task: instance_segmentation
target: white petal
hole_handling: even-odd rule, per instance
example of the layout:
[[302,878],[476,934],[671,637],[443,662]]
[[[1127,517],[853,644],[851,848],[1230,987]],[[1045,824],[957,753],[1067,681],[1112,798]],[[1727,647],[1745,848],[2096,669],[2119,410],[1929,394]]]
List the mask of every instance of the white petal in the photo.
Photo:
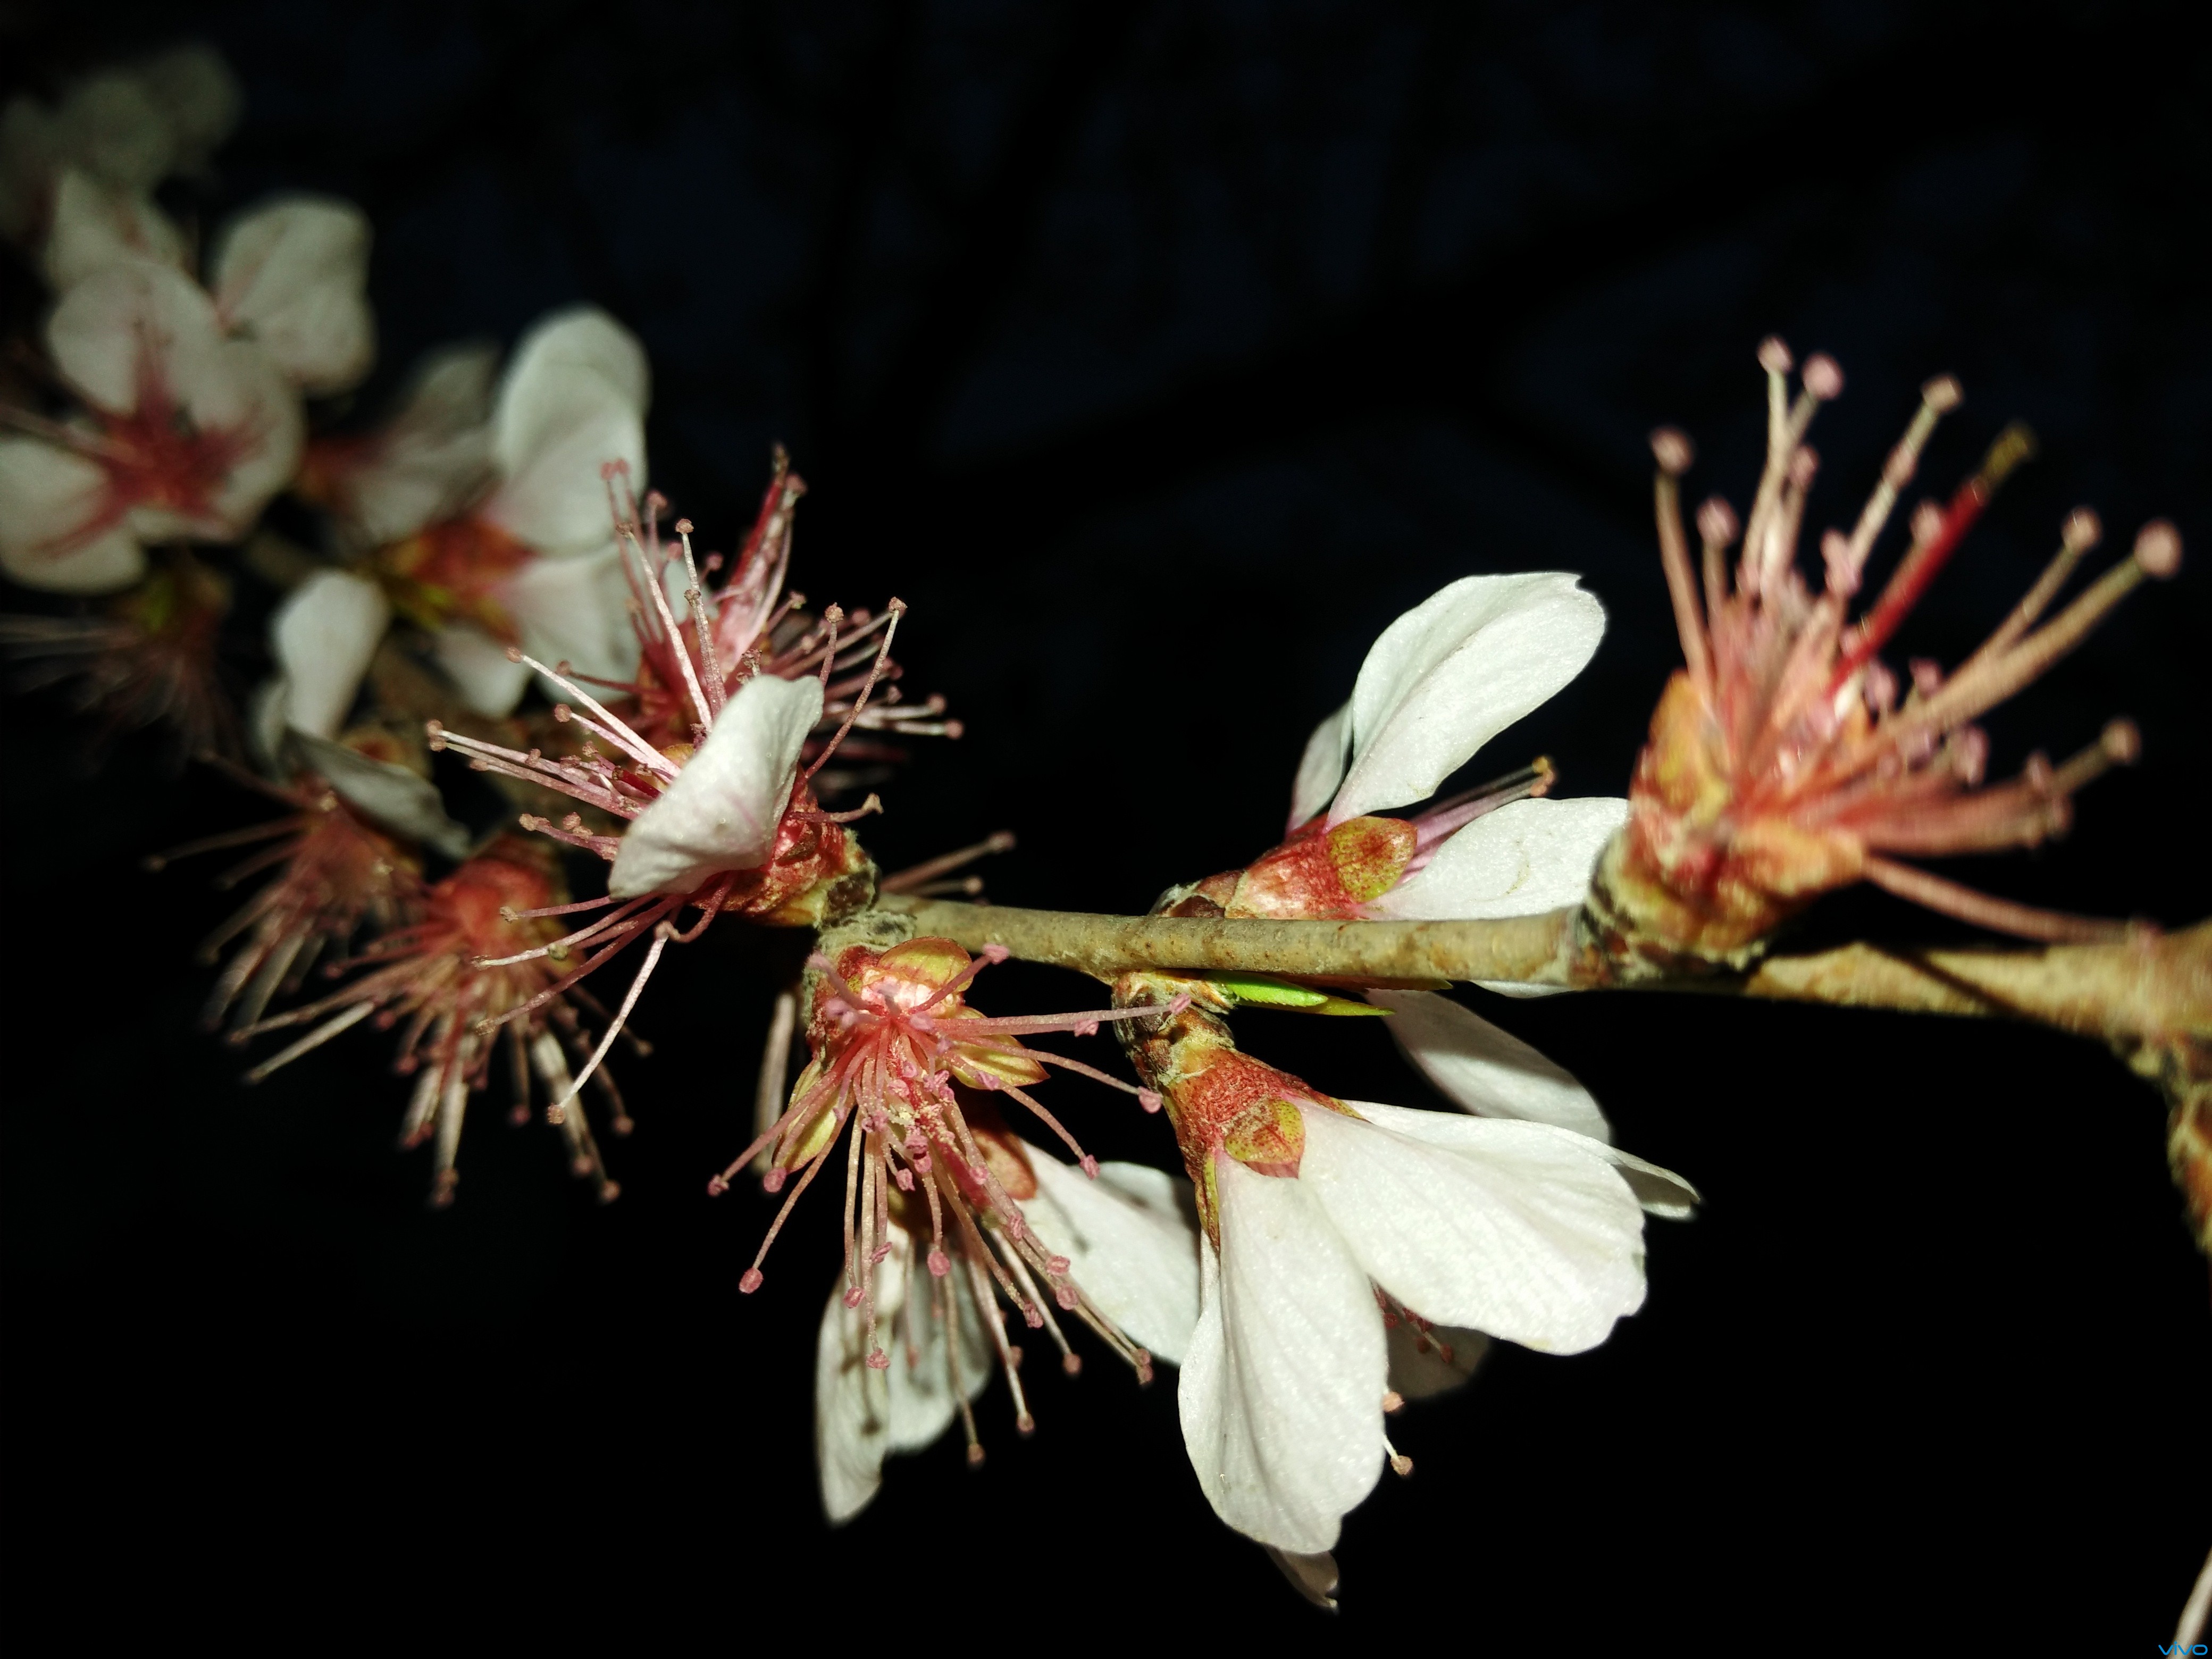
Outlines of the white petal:
[[1334,1595],[1339,1587],[1340,1573],[1333,1555],[1326,1552],[1302,1554],[1266,1545],[1265,1551],[1297,1593],[1312,1605],[1332,1613],[1339,1607]]
[[[919,1449],[934,1442],[955,1419],[961,1395],[971,1400],[989,1382],[992,1346],[957,1266],[942,1280],[914,1271],[915,1242],[901,1229],[892,1229],[890,1251],[875,1278],[875,1340],[890,1363],[882,1370],[866,1365],[869,1346],[866,1310],[846,1306],[842,1283],[831,1293],[817,1340],[816,1448],[825,1512],[834,1525],[849,1519],[872,1501],[881,1482],[881,1465],[887,1454]],[[944,1317],[947,1308],[958,1327],[957,1348],[948,1356]]]
[[271,654],[289,687],[288,725],[313,737],[333,738],[343,726],[390,618],[389,603],[374,582],[338,571],[325,570],[314,574],[287,597],[270,618]]
[[1594,653],[1605,626],[1601,605],[1565,572],[1462,578],[1397,619],[1381,635],[1364,662],[1352,696],[1353,759],[1329,813],[1332,823],[1425,799],[1493,736],[1539,706],[1573,678]]
[[556,553],[596,548],[609,537],[612,523],[603,466],[616,460],[629,464],[632,487],[641,491],[646,483],[643,426],[647,380],[643,355],[632,336],[601,312],[585,310],[563,314],[539,325],[521,344],[501,389],[494,417],[494,459],[504,482],[484,509],[485,516],[532,547]]
[[1443,1093],[1464,1109],[1478,1115],[1528,1120],[1554,1124],[1600,1140],[1610,1140],[1609,1125],[1591,1095],[1570,1074],[1528,1043],[1490,1024],[1448,996],[1428,992],[1376,990],[1368,993],[1369,1000],[1393,1012],[1387,1025],[1410,1061]]
[[1464,1384],[1487,1352],[1491,1340],[1480,1332],[1440,1325],[1419,1333],[1409,1323],[1401,1320],[1388,1329],[1389,1364],[1389,1380],[1391,1389],[1407,1400],[1427,1398]]
[[374,326],[365,292],[371,234],[368,221],[357,207],[334,198],[294,195],[262,205],[234,222],[219,238],[210,267],[217,310],[228,331],[250,338],[270,356],[294,383],[310,394],[332,393],[355,385],[369,371],[374,355]]
[[1583,902],[1603,848],[1627,821],[1629,803],[1623,798],[1518,799],[1477,818],[1447,838],[1427,864],[1366,908],[1372,915],[1401,920],[1472,920],[1533,915]]
[[[1644,1210],[1669,1218],[1682,1218],[1692,1213],[1701,1198],[1692,1185],[1677,1174],[1560,1125],[1533,1125],[1577,1149],[1600,1156],[1613,1165]],[[1447,1114],[1359,1103],[1358,1109],[1372,1121],[1425,1143],[1479,1155],[1492,1141],[1487,1131]]]
[[88,593],[112,592],[131,586],[144,574],[145,561],[139,541],[120,519],[99,525],[107,495],[107,473],[97,464],[39,439],[0,437],[0,568],[23,586],[51,592]]
[[171,49],[137,66],[137,79],[143,92],[167,120],[173,148],[168,170],[185,173],[199,167],[236,125],[243,104],[242,91],[219,53],[204,44],[192,43]]
[[605,312],[586,305],[551,313],[539,319],[517,344],[495,417],[504,439],[524,441],[543,402],[538,394],[538,375],[574,368],[587,369],[603,377],[629,405],[642,410],[649,402],[650,380],[647,359],[635,335]]
[[972,1401],[990,1382],[994,1362],[993,1345],[975,1308],[971,1281],[957,1260],[944,1279],[910,1271],[900,1318],[889,1322],[879,1313],[878,1339],[890,1361],[885,1374],[889,1388],[889,1449],[894,1452],[916,1451],[933,1443],[951,1423],[957,1412],[952,1367],[947,1364],[945,1316],[948,1311],[957,1328],[955,1351],[959,1394]]
[[1295,780],[1288,829],[1294,830],[1326,809],[1341,781],[1351,750],[1352,734],[1352,706],[1348,702],[1317,725],[1304,750]]
[[1677,1174],[1615,1148],[1608,1148],[1609,1156],[1645,1212],[1667,1219],[1684,1219],[1692,1215],[1702,1197],[1686,1180]]
[[440,793],[431,782],[403,767],[373,759],[340,744],[295,730],[289,738],[303,763],[318,774],[350,805],[382,827],[457,860],[466,856],[471,839],[466,828],[447,815]]
[[[818,1331],[815,1396],[816,1451],[824,1510],[833,1525],[852,1518],[871,1502],[880,1485],[881,1464],[888,1449],[890,1413],[887,1375],[866,1365],[866,1324],[860,1311],[845,1307],[842,1283],[832,1291]],[[878,1271],[878,1319],[894,1317],[903,1294],[908,1253],[896,1245]]]
[[708,738],[661,797],[638,816],[623,836],[609,880],[609,893],[620,899],[656,892],[691,893],[715,872],[757,867],[767,860],[791,790],[802,744],[823,712],[820,681],[811,677],[793,682],[762,673],[745,682],[716,720]]
[[1225,1523],[1264,1544],[1300,1554],[1327,1551],[1337,1542],[1340,1516],[1363,1499],[1378,1479],[1383,1455],[1381,1400],[1387,1383],[1386,1346],[1370,1285],[1304,1180],[1262,1176],[1223,1158],[1217,1160],[1222,1240],[1218,1258],[1209,1246],[1201,1257],[1201,1313],[1179,1376],[1178,1407],[1188,1454],[1205,1494]]
[[57,155],[108,184],[128,189],[149,190],[168,173],[175,157],[175,135],[171,123],[142,77],[129,69],[115,68],[94,75],[73,87],[57,112],[55,138]]
[[195,380],[179,376],[175,384],[189,416],[202,431],[220,430],[241,434],[245,445],[215,496],[210,516],[198,524],[198,533],[219,540],[234,540],[250,529],[268,501],[296,476],[305,442],[305,419],[299,395],[269,357],[245,342],[228,342]]
[[137,259],[182,270],[185,257],[183,234],[148,197],[105,186],[76,168],[66,168],[56,182],[52,217],[40,258],[49,288],[60,294],[99,269]]
[[1158,1359],[1178,1364],[1189,1342],[1199,1312],[1199,1234],[1189,1182],[1147,1166],[1122,1163],[1102,1163],[1096,1182],[1034,1146],[1029,1158],[1040,1194],[1024,1205],[1024,1216],[1048,1251],[1067,1256],[1073,1279],[1097,1308]]
[[413,533],[434,521],[457,515],[483,493],[491,477],[489,409],[498,353],[486,345],[471,344],[443,349],[418,364],[391,421],[357,461],[343,466],[336,487],[362,540],[379,547]]
[[139,407],[142,368],[154,374],[163,385],[174,387],[179,376],[196,380],[217,360],[223,341],[210,301],[194,282],[177,270],[136,261],[94,271],[64,295],[46,325],[47,345],[58,370],[89,404],[113,413],[131,414]]
[[521,698],[532,675],[526,665],[508,659],[506,647],[473,626],[454,623],[432,635],[432,655],[473,713],[500,719],[511,713]]
[[[526,653],[550,665],[567,660],[576,672],[599,678],[627,682],[635,672],[639,659],[637,636],[628,613],[630,593],[617,549],[611,538],[603,548],[585,556],[529,559],[497,591],[496,599],[515,620]],[[548,695],[561,696],[556,687]]]
[[1367,1123],[1321,1109],[1304,1112],[1307,1136],[1298,1184],[1310,1188],[1368,1274],[1407,1308],[1437,1323],[1465,1327],[1547,1352],[1574,1352],[1595,1346],[1644,1301],[1641,1209],[1599,1143],[1541,1124],[1416,1112],[1347,1102],[1369,1117]]

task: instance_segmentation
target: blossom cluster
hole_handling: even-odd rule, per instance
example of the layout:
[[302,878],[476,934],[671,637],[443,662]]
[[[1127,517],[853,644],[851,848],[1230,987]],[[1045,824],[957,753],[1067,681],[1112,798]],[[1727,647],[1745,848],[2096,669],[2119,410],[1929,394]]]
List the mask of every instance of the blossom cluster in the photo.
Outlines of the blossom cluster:
[[[503,1054],[514,1121],[557,1125],[564,1161],[605,1200],[620,1190],[582,1101],[618,1136],[635,1127],[612,1056],[657,971],[718,921],[811,933],[805,969],[769,1010],[752,1136],[706,1184],[718,1196],[751,1176],[776,1206],[735,1291],[757,1291],[787,1217],[826,1171],[843,1239],[817,1340],[816,1429],[823,1506],[840,1523],[869,1504],[887,1459],[962,1426],[972,1462],[985,1456],[974,1402],[1000,1377],[1019,1432],[1033,1430],[1021,1338],[1048,1343],[1071,1373],[1094,1341],[1146,1385],[1172,1367],[1185,1449],[1213,1510],[1327,1603],[1342,1516],[1412,1461],[1389,1431],[1407,1401],[1453,1389],[1496,1344],[1567,1355],[1597,1346],[1645,1301],[1645,1218],[1687,1218],[1700,1200],[1687,1180],[1615,1146],[1609,1118],[1575,1076],[1425,976],[1209,967],[1170,956],[1090,969],[1101,987],[1059,1015],[992,1015],[975,999],[1006,945],[928,932],[928,900],[978,890],[966,867],[1010,836],[885,874],[861,839],[910,738],[960,736],[941,699],[907,700],[894,650],[907,606],[810,608],[790,583],[802,480],[777,451],[756,518],[726,559],[647,484],[647,357],[623,323],[586,307],[542,318],[504,355],[477,344],[433,352],[366,425],[331,400],[364,384],[375,360],[368,219],[346,202],[295,194],[255,205],[201,240],[155,198],[162,179],[204,165],[236,104],[220,62],[190,52],[120,70],[0,117],[0,227],[49,284],[38,393],[0,405],[0,567],[20,586],[103,609],[10,620],[7,638],[117,724],[160,721],[282,811],[162,857],[231,848],[264,884],[214,938],[207,1024],[259,1050],[248,1082],[320,1052],[362,1023],[393,1033],[403,1146],[430,1145],[432,1203],[460,1197],[463,1125]],[[1916,662],[1906,690],[1878,655],[2027,446],[2008,431],[1952,501],[1911,514],[1908,546],[1870,609],[1849,616],[1877,543],[1957,385],[1936,380],[1853,530],[1822,539],[1825,586],[1808,588],[1795,556],[1817,461],[1803,438],[1841,372],[1769,343],[1770,454],[1746,519],[1717,496],[1698,511],[1694,562],[1677,501],[1689,441],[1657,434],[1657,527],[1686,665],[1664,691],[1627,795],[1563,796],[1548,758],[1511,757],[1485,781],[1452,787],[1479,755],[1576,678],[1601,646],[1607,613],[1571,572],[1467,574],[1391,622],[1302,753],[1280,840],[1239,867],[1169,887],[1148,921],[1200,933],[1275,924],[1528,925],[1553,945],[1480,985],[1508,996],[1745,969],[1816,895],[1859,879],[2003,932],[2046,940],[2133,939],[2122,925],[2030,911],[1899,860],[2033,843],[2064,829],[2074,794],[2139,744],[2117,720],[2076,758],[1987,787],[1981,714],[2058,660],[2140,580],[2175,573],[2179,538],[2160,523],[2069,606],[2045,619],[2100,529],[2077,513],[2051,568],[1982,648],[1951,674]],[[1381,1018],[1433,1097],[1421,1106],[1334,1096],[1249,1051],[1250,1010]],[[1058,1073],[1115,1091],[1163,1126],[1157,1165],[1094,1158],[1043,1087]],[[271,585],[266,678],[234,710],[217,667],[220,625],[244,577]],[[501,823],[463,823],[446,787],[466,767],[507,793]],[[1113,1030],[1130,1078],[1048,1044]],[[281,495],[320,526],[313,549],[276,534],[264,515]]]

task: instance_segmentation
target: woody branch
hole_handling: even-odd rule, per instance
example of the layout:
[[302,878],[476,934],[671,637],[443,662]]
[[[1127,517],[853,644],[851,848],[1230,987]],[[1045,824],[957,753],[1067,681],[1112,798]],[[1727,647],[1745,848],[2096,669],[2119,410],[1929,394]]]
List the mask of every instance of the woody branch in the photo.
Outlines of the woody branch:
[[[1513,981],[1596,989],[1612,982],[1571,951],[1576,910],[1501,920],[1413,922],[1192,919],[1100,915],[884,896],[879,907],[971,950],[1001,944],[1018,957],[1078,969],[1104,980],[1134,968],[1164,968],[1387,980]],[[1745,974],[1638,980],[1636,988],[1670,988],[1753,998],[1959,1016],[2018,1018],[2117,1042],[2212,1036],[2212,921],[2173,934],[2149,934],[2111,944],[1948,949],[1895,948],[1858,943],[1822,951],[1770,956]]]

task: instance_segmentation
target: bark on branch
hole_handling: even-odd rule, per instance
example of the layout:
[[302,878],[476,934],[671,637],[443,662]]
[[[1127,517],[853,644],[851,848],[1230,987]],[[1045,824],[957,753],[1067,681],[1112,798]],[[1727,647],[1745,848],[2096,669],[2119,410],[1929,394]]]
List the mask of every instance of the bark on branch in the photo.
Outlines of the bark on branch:
[[[1290,976],[1519,981],[1602,989],[1571,950],[1576,910],[1485,921],[1242,921],[1109,916],[884,896],[878,907],[908,918],[918,932],[949,938],[970,951],[999,943],[1020,958],[1074,969],[1105,981],[1132,969],[1223,969]],[[1860,943],[1817,953],[1771,956],[1744,974],[1639,981],[1637,987],[1950,1015],[2022,1018],[2119,1045],[2212,1038],[2212,921],[2188,929],[2112,944],[1893,950]]]
[[1566,985],[1563,947],[1577,913],[1572,909],[1495,921],[1411,922],[1232,920],[1112,916],[977,905],[885,895],[878,906],[910,918],[918,932],[951,939],[971,951],[997,943],[1023,959],[1075,969],[1107,981],[1132,969],[1226,969],[1288,976],[1342,976],[1405,980],[1533,981]]

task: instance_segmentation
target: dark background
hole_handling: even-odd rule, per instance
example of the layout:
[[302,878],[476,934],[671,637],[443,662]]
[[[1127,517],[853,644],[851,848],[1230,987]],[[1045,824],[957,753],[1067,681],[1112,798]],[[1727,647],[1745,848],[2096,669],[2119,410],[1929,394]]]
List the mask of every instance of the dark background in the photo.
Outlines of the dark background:
[[[946,692],[970,734],[916,754],[866,839],[887,868],[1010,825],[1023,844],[988,872],[999,901],[1129,911],[1273,840],[1302,740],[1397,611],[1469,570],[1577,569],[1613,619],[1591,671],[1477,764],[1555,756],[1570,793],[1619,793],[1676,647],[1649,529],[1647,429],[1676,421],[1704,447],[1691,486],[1747,501],[1761,435],[1760,335],[1837,355],[1850,386],[1820,424],[1821,522],[1847,522],[1928,374],[1953,370],[1968,389],[1922,476],[1942,492],[2014,416],[2044,441],[1899,641],[1899,653],[1960,659],[2028,583],[2077,501],[2102,510],[2116,550],[2154,513],[2205,545],[2212,362],[2203,262],[2212,75],[2199,22],[2130,5],[552,4],[94,6],[13,3],[0,12],[7,91],[188,36],[218,44],[246,85],[246,124],[185,204],[213,218],[278,185],[338,191],[371,213],[382,355],[366,411],[421,349],[589,298],[635,327],[653,359],[653,475],[719,546],[739,534],[779,438],[810,481],[793,580],[817,600],[907,599],[909,688]],[[1499,1355],[1464,1395],[1408,1412],[1398,1441],[1419,1463],[1348,1519],[1341,1622],[1310,1613],[1207,1511],[1182,1455],[1169,1379],[1141,1394],[1096,1350],[1080,1382],[1042,1381],[1031,1442],[986,1397],[987,1468],[967,1473],[955,1439],[895,1464],[872,1510],[832,1534],[812,1492],[810,1381],[835,1206],[809,1206],[750,1299],[734,1290],[769,1211],[750,1189],[710,1205],[702,1182],[743,1141],[767,995],[794,941],[724,928],[671,959],[638,1018],[659,1054],[623,1068],[641,1127],[611,1153],[624,1195],[604,1210],[562,1175],[553,1134],[479,1108],[453,1211],[426,1212],[427,1154],[390,1152],[404,1091],[367,1029],[255,1091],[193,1024],[206,985],[191,946],[229,908],[195,867],[144,876],[143,853],[262,815],[230,787],[132,741],[89,769],[90,728],[49,697],[8,705],[5,1480],[14,1624],[150,1616],[169,1630],[310,1636],[372,1621],[471,1631],[605,1618],[634,1639],[739,1642],[801,1617],[822,1639],[1158,1640],[1357,1635],[1520,1651],[1577,1640],[1731,1651],[1978,1639],[2043,1652],[2163,1640],[2206,1545],[2197,1442],[2212,1348],[2206,1279],[2163,1168],[2161,1104],[2104,1053],[2040,1031],[1643,995],[1478,1005],[1578,1072],[1633,1150],[1688,1174],[1709,1199],[1694,1224],[1652,1225],[1650,1303],[1591,1356]],[[2070,841],[1956,872],[2020,898],[2180,924],[2212,912],[2202,844],[2211,587],[2199,558],[1990,722],[1997,767],[2079,747],[2116,712],[2143,726],[2144,763],[2091,791]],[[1250,1016],[1247,1044],[1338,1094],[1426,1100],[1378,1032]],[[1097,1152],[1170,1161],[1163,1126],[1077,1080],[1056,1101]],[[1871,893],[1823,905],[1807,937],[1952,938],[1959,930]],[[1085,983],[1014,966],[986,981],[994,1009],[1084,1005]],[[10,324],[36,302],[11,270]]]

